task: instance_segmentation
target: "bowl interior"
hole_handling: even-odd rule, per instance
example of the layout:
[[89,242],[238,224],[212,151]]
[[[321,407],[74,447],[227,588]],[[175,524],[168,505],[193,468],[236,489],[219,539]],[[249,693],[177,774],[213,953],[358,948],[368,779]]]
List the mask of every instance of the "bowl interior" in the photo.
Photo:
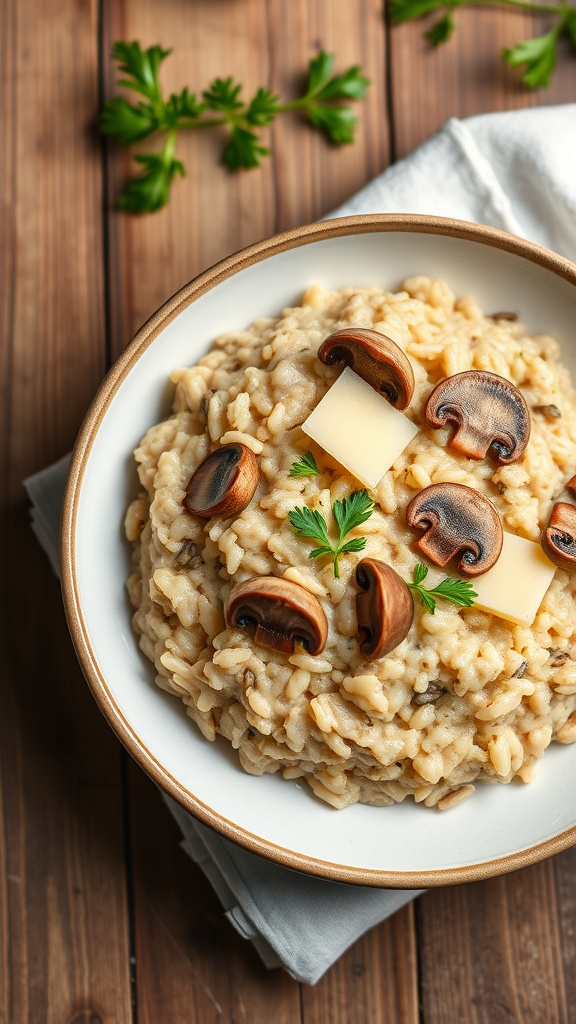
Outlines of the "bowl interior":
[[[172,388],[166,382],[172,369],[194,364],[220,332],[243,328],[259,317],[277,315],[284,306],[297,303],[303,291],[314,282],[332,288],[355,284],[397,289],[405,277],[420,274],[445,278],[457,295],[473,294],[486,312],[516,310],[529,331],[552,333],[560,340],[567,365],[575,367],[574,329],[575,283],[514,252],[489,244],[481,237],[463,238],[421,230],[358,230],[354,233],[308,241],[237,269],[184,307],[113,381],[105,386],[85,430],[86,458],[73,495],[67,572],[72,572],[75,608],[70,617],[76,645],[97,699],[115,730],[144,768],[181,803],[215,828],[257,851],[302,869],[346,880],[392,885],[419,885],[476,877],[522,863],[521,851],[531,851],[530,860],[554,849],[533,850],[576,825],[573,781],[576,771],[576,747],[550,747],[531,785],[479,786],[474,797],[444,814],[409,803],[381,809],[358,804],[338,813],[313,797],[307,787],[272,776],[256,778],[243,773],[226,741],[207,742],[184,712],[180,701],[155,687],[153,668],[140,653],[132,630],[125,584],[129,570],[129,550],[122,533],[125,508],[138,486],[131,452],[148,428],[169,411]],[[516,856],[512,864],[495,863]]]

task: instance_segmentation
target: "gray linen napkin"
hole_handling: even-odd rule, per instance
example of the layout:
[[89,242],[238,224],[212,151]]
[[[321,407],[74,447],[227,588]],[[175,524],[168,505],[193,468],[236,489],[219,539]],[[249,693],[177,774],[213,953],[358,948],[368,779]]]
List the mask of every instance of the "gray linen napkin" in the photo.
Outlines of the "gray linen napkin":
[[[561,106],[479,116],[462,121],[450,120],[440,131],[407,158],[391,168],[330,216],[380,212],[426,213],[485,223],[529,238],[576,261],[576,103]],[[195,820],[170,798],[164,797],[183,834],[183,848],[199,864],[221,900],[228,919],[243,936],[251,940],[267,967],[282,965],[296,979],[313,984],[359,936],[419,894],[413,890],[385,890],[342,884],[307,876],[268,861],[242,849]],[[65,459],[25,481],[32,504],[32,525],[56,572],[60,510],[69,459]]]

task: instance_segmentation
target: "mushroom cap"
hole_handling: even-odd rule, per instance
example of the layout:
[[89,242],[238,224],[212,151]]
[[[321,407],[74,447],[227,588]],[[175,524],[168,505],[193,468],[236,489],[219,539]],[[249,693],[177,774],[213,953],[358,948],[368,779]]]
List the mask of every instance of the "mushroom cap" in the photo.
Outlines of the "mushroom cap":
[[503,531],[499,515],[489,499],[474,489],[462,484],[446,482],[435,484],[425,488],[411,500],[406,511],[406,519],[409,526],[426,531],[417,543],[418,548],[435,564],[441,568],[457,555],[461,555],[457,565],[458,571],[465,576],[478,576],[492,567],[499,557],[503,541]]
[[576,571],[576,506],[565,502],[557,502],[553,507],[548,527],[543,530],[541,538],[542,548],[549,559],[565,571],[572,572]]
[[237,442],[223,445],[212,452],[203,460],[192,475],[187,485],[184,502],[190,513],[209,520],[214,517],[227,518],[236,515],[248,506],[253,496],[258,482],[259,472],[256,456],[246,445]]
[[524,398],[516,386],[501,376],[487,371],[469,370],[450,376],[436,385],[427,402],[424,415],[427,423],[434,428],[442,427],[448,422],[456,423],[457,428],[450,441],[450,446],[471,458],[481,460],[491,448],[500,464],[508,464],[518,461],[524,452],[530,436],[530,414]]
[[371,660],[381,658],[393,650],[405,639],[413,620],[414,606],[412,594],[403,579],[387,564],[377,559],[365,558],[358,563],[356,570],[356,580],[361,589],[356,598],[356,605],[361,653]]
[[318,352],[319,359],[328,365],[343,362],[361,377],[379,393],[383,394],[395,408],[404,409],[409,405],[414,389],[414,373],[409,359],[396,343],[386,336],[374,330],[359,328],[351,328],[337,331],[324,340]]
[[291,581],[272,576],[264,577],[253,577],[234,586],[225,608],[225,620],[230,628],[244,629],[248,626],[254,625],[254,641],[261,646],[292,654],[296,640],[301,642],[311,655],[317,655],[324,649],[327,639],[328,625],[325,613],[318,599],[303,587]]

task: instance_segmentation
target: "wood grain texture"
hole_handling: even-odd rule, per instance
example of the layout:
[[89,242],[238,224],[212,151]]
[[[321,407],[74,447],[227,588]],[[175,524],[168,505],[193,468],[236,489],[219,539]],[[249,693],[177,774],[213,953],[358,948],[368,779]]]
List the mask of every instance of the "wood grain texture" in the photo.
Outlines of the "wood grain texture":
[[[170,206],[149,217],[133,218],[112,209],[127,174],[135,171],[112,145],[109,150],[110,288],[114,355],[119,353],[146,318],[177,289],[212,264],[240,248],[276,232],[316,219],[334,208],[386,165],[388,153],[388,125],[386,116],[384,24],[379,0],[356,0],[342,17],[342,5],[299,1],[288,4],[279,0],[195,0],[192,13],[188,0],[177,0],[163,6],[160,20],[156,0],[125,0],[105,6],[105,53],[115,38],[139,38],[145,46],[157,42],[175,49],[162,68],[162,80],[168,91],[187,84],[198,93],[217,75],[230,74],[243,83],[247,96],[263,84],[287,98],[295,97],[303,84],[302,73],[319,46],[337,54],[339,68],[360,62],[374,82],[363,108],[357,142],[352,146],[336,149],[292,112],[277,119],[263,137],[273,150],[258,169],[232,174],[219,163],[223,139],[218,131],[181,133],[177,151],[187,168],[187,178],[175,184]],[[105,75],[108,91],[114,87],[110,68]]]
[[475,1024],[493,1024],[494,1020],[506,1022],[529,1021],[534,1024],[556,1024],[569,1021],[571,1007],[566,990],[561,939],[561,916],[555,886],[554,861],[548,861],[505,877],[465,886],[428,892],[422,899],[419,911],[419,930],[424,1020],[448,1024],[460,1019]]
[[391,102],[395,159],[405,156],[437,130],[450,117],[460,118],[493,111],[508,110],[565,101],[574,96],[574,58],[562,40],[559,46],[561,58],[551,85],[546,90],[529,90],[520,83],[521,73],[505,64],[500,56],[503,49],[547,30],[550,24],[546,16],[534,16],[522,10],[506,9],[467,8],[456,11],[456,31],[448,43],[434,49],[423,36],[438,17],[433,15],[407,24],[392,27],[390,35],[391,63]]
[[391,918],[373,929],[354,944],[313,988],[303,988],[302,997],[303,1023],[310,1024],[348,1024],[352,1020],[361,1024],[418,1024],[419,1019],[414,918],[414,904],[402,909]]
[[[6,0],[0,7],[0,119],[7,126],[0,149],[0,302],[2,557],[3,666],[0,723],[0,1024],[207,1024],[224,1021],[246,1024],[488,1024],[571,1024],[576,1002],[576,850],[506,878],[431,892],[358,941],[313,989],[302,988],[282,972],[266,972],[249,943],[237,936],[200,871],[180,848],[178,832],[153,785],[133,766],[123,793],[120,749],[82,681],[63,622],[58,587],[30,535],[21,479],[67,450],[106,367],[107,350],[117,356],[146,317],[176,289],[214,262],[250,242],[326,214],[396,158],[406,154],[450,117],[574,99],[574,61],[565,45],[551,89],[531,94],[518,85],[518,75],[499,62],[498,49],[545,27],[546,21],[515,12],[460,10],[457,34],[448,46],[433,52],[421,38],[425,23],[396,27],[388,34],[382,0],[165,0]],[[219,133],[182,137],[178,147],[189,176],[177,183],[168,209],[141,219],[119,214],[114,205],[125,177],[135,169],[128,154],[108,145],[105,164],[93,128],[100,88],[111,96],[116,72],[106,54],[117,37],[175,47],[162,73],[167,88],[202,87],[217,74],[235,74],[250,91],[262,83],[290,98],[299,91],[304,65],[320,46],[336,53],[340,68],[358,61],[373,80],[355,145],[337,151],[292,113],[276,121],[267,134],[273,153],[258,170],[232,176],[218,164]],[[98,18],[102,23],[102,61],[98,53]]]
[[129,1021],[128,936],[125,908],[122,814],[119,797],[118,747],[82,681],[65,626],[59,587],[30,532],[22,478],[67,451],[105,366],[100,155],[88,129],[97,101],[97,27],[93,8],[69,0],[26,3],[0,5],[1,99],[7,127],[0,150],[1,227],[0,282],[2,393],[1,493],[2,497],[2,694],[0,718],[0,910],[2,949],[0,960],[0,1021],[4,1024],[62,1024],[92,1010],[95,1021]]
[[[424,1024],[451,1024],[458,1019],[475,1024],[528,1021],[532,1024],[569,1024],[574,1004],[574,939],[565,935],[571,927],[569,910],[576,899],[576,873],[562,870],[562,890],[555,882],[550,862],[497,880],[430,892],[420,902],[417,917],[423,1016]],[[399,159],[425,140],[450,117],[465,117],[488,111],[514,109],[565,100],[573,91],[574,66],[562,45],[560,65],[550,89],[532,92],[520,85],[518,72],[503,64],[499,55],[503,47],[544,30],[547,20],[518,11],[458,10],[456,34],[448,45],[433,50],[422,36],[434,17],[391,29],[391,100],[394,154]]]
[[267,971],[249,942],[238,935],[224,917],[221,904],[200,870],[180,847],[180,833],[151,782],[134,766],[132,772],[132,842],[134,873],[134,886],[136,974],[139,1012],[138,1024],[156,1024],[164,1020],[174,1024],[254,1024],[272,1021],[276,1024],[298,1024],[300,1017],[299,985],[281,971]]

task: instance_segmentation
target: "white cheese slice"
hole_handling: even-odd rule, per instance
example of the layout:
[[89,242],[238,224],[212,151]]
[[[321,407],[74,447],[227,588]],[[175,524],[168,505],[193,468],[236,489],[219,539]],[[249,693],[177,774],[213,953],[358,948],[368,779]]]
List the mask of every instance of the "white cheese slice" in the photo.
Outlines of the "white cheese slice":
[[469,580],[478,596],[474,601],[474,607],[490,612],[516,624],[531,626],[554,575],[556,567],[546,556],[541,545],[504,531],[502,550],[498,560],[488,572]]
[[307,419],[302,425],[302,430],[367,487],[374,489],[387,471],[418,432],[418,427],[394,407],[350,368],[346,367]]

